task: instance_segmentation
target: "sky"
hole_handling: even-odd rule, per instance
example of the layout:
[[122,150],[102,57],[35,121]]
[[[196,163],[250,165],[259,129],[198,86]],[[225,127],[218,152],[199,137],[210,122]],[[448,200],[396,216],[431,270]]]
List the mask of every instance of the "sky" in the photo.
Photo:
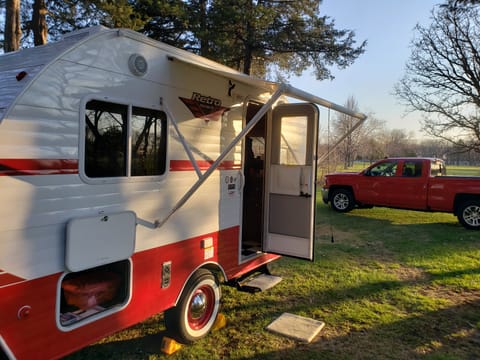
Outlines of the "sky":
[[417,113],[407,114],[405,106],[401,105],[399,100],[393,93],[394,85],[401,79],[404,74],[405,65],[411,53],[410,44],[415,34],[414,29],[417,23],[427,27],[431,22],[431,12],[435,5],[444,2],[439,0],[324,0],[319,11],[334,20],[337,29],[349,29],[355,31],[358,45],[364,40],[368,40],[366,51],[347,69],[340,70],[333,68],[334,80],[317,81],[312,73],[307,71],[301,77],[288,79],[291,85],[338,104],[343,105],[351,95],[356,99],[360,111],[385,122],[388,129],[404,129],[412,133],[417,138],[423,137],[420,124],[421,114]]

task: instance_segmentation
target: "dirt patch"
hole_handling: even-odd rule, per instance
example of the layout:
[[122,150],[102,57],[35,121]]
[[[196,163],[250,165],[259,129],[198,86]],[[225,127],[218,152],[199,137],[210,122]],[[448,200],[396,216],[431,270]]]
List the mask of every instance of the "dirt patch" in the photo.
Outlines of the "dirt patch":
[[399,280],[408,283],[424,283],[429,279],[429,275],[422,269],[415,267],[402,266],[397,268],[392,269],[391,272],[397,276]]

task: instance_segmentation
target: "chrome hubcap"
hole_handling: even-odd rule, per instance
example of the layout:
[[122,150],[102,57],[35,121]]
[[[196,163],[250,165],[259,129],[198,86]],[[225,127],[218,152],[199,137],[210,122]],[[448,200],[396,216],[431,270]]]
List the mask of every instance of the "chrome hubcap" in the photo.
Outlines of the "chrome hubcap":
[[191,317],[193,320],[197,320],[201,318],[205,313],[206,305],[207,300],[205,294],[202,292],[198,292],[200,293],[195,294],[191,301],[190,312]]
[[337,208],[343,210],[347,208],[349,204],[349,200],[347,196],[344,194],[336,194],[333,200],[336,207]]
[[471,226],[476,226],[474,227],[480,226],[480,206],[474,205],[472,205],[464,209],[463,217],[466,223]]

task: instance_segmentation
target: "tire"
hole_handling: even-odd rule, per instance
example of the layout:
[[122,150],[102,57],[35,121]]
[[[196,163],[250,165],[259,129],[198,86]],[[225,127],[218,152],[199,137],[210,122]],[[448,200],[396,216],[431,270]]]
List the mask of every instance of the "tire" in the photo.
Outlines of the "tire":
[[213,326],[220,308],[221,290],[219,285],[213,274],[209,271],[204,269],[200,269],[188,280],[177,305],[165,312],[165,324],[167,329],[176,340],[185,344],[189,344],[206,336]]
[[467,229],[480,230],[480,200],[467,200],[460,205],[457,216],[460,223]]
[[332,209],[338,212],[349,212],[354,208],[355,204],[354,197],[352,193],[349,189],[345,189],[339,188],[341,189],[335,189],[332,193],[330,200]]

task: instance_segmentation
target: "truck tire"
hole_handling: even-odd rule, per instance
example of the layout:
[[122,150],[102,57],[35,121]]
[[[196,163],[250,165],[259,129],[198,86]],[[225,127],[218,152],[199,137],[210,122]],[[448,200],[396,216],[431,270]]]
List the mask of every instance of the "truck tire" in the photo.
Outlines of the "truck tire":
[[352,210],[355,205],[355,201],[352,192],[348,189],[341,188],[333,190],[330,200],[332,209],[338,212],[348,212]]
[[209,332],[214,324],[220,308],[221,290],[219,285],[214,275],[209,271],[204,269],[200,269],[193,274],[186,284],[179,301],[177,305],[165,312],[165,324],[168,332],[178,341],[185,344],[189,344],[206,336]]
[[480,230],[480,200],[474,200],[468,200],[462,203],[459,208],[457,217],[460,223],[467,229]]

